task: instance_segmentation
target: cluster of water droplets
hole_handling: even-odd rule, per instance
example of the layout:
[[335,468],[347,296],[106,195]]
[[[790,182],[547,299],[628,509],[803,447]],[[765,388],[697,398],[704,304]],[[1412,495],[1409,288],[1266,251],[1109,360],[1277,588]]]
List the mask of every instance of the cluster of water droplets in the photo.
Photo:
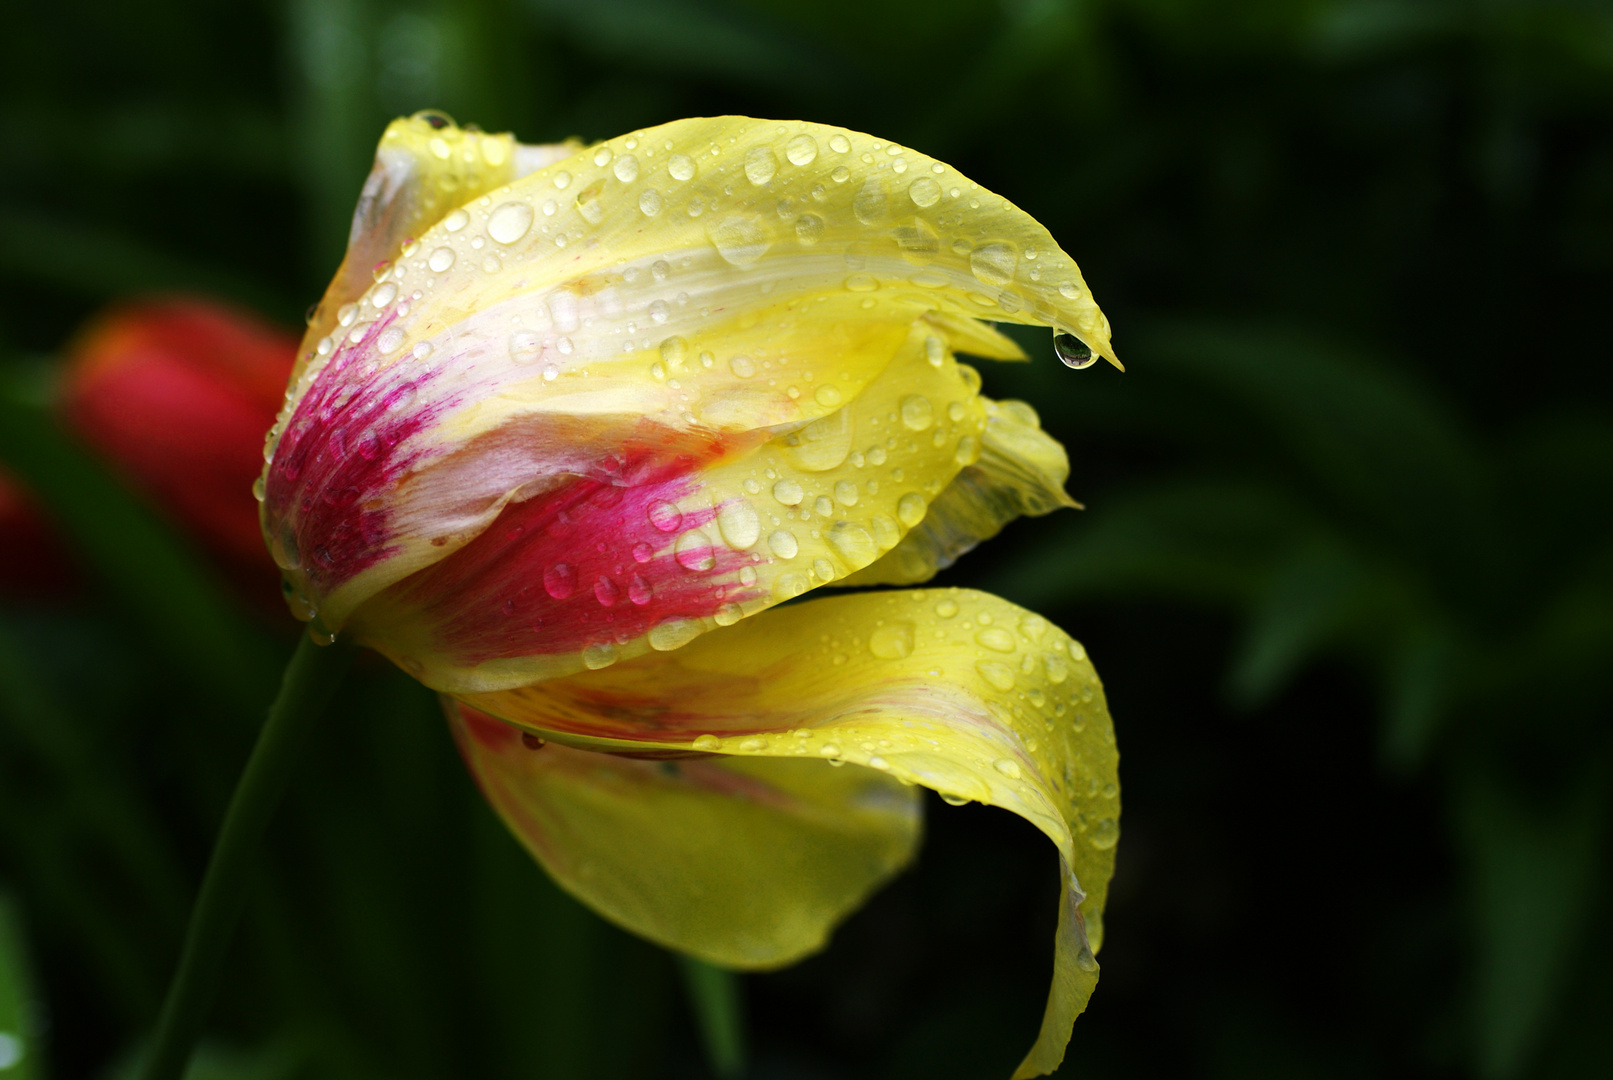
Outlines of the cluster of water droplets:
[[[822,758],[833,765],[858,764],[937,790],[948,803],[992,802],[1034,819],[1051,809],[1060,815],[1075,840],[1100,853],[1114,848],[1119,835],[1114,736],[1100,685],[1082,646],[1043,619],[985,594],[956,590],[913,590],[889,595],[878,616],[829,631],[797,660],[801,672],[790,685],[799,705],[815,692],[839,699],[850,715],[792,731],[699,735],[688,744],[691,750],[715,753]],[[879,686],[880,712],[873,719],[835,690],[846,685]],[[985,725],[944,688],[964,687],[991,721]]]

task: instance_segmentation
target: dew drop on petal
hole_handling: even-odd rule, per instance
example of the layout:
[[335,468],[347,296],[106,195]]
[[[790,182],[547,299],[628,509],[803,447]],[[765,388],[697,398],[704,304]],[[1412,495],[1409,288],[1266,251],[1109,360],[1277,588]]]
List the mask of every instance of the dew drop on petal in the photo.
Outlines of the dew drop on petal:
[[512,244],[526,235],[533,221],[533,209],[527,202],[511,201],[498,206],[492,213],[488,221],[487,230],[489,237],[501,244]]
[[590,670],[598,670],[614,664],[619,658],[619,651],[613,643],[595,643],[584,648],[582,655],[584,666]]
[[812,136],[805,134],[794,136],[785,147],[785,156],[790,163],[797,166],[804,166],[809,164],[817,157],[818,149],[816,141]]
[[682,647],[697,638],[703,630],[703,625],[699,619],[681,616],[673,616],[659,623],[649,631],[648,642],[651,648],[657,651],[671,651]]
[[577,580],[576,570],[569,564],[561,562],[550,566],[544,571],[543,579],[545,590],[553,599],[562,600],[568,598],[575,591]]

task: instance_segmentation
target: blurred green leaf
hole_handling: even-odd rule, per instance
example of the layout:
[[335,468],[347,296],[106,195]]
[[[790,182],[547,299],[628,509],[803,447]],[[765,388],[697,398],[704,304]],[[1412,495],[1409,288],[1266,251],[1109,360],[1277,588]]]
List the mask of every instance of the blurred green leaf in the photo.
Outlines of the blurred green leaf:
[[185,683],[207,691],[220,706],[241,714],[254,714],[272,698],[277,661],[271,644],[250,629],[205,568],[205,560],[161,522],[96,462],[64,436],[46,409],[28,400],[13,376],[0,389],[0,461],[22,478],[66,532],[74,546],[140,626],[150,634],[156,651],[166,655],[175,675]]
[[8,894],[0,892],[0,1075],[9,1080],[44,1080],[43,1043],[37,1036],[42,1027],[40,1012],[43,1003],[38,1000],[33,973],[25,946],[21,923],[15,903]]
[[1473,770],[1458,792],[1459,831],[1474,873],[1473,916],[1478,929],[1477,967],[1474,994],[1477,1063],[1480,1076],[1500,1080],[1523,1075],[1558,1007],[1574,962],[1573,949],[1593,911],[1592,900],[1602,877],[1613,791],[1605,753],[1594,758],[1569,782],[1542,799],[1486,773]]

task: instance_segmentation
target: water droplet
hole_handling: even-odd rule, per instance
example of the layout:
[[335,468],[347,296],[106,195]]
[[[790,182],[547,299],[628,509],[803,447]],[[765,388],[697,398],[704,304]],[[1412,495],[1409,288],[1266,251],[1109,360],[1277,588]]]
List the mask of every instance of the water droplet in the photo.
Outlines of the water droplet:
[[817,215],[808,213],[801,216],[795,223],[795,229],[798,240],[804,246],[811,246],[817,243],[821,237],[825,227],[824,219]]
[[370,297],[370,303],[377,309],[384,308],[396,298],[398,290],[394,283],[389,282],[374,289]]
[[559,190],[563,190],[568,187],[572,180],[571,174],[567,171],[562,170],[553,177],[554,186]]
[[940,793],[941,800],[950,806],[962,806],[974,801],[970,798],[965,796],[957,795],[945,792]]
[[860,273],[847,277],[844,283],[846,290],[854,292],[872,292],[879,288],[878,280],[872,274]]
[[635,573],[629,582],[629,598],[633,604],[640,606],[647,604],[653,597],[653,589],[649,581],[640,574]]
[[805,574],[793,571],[781,575],[776,579],[772,590],[775,598],[780,601],[787,600],[804,593],[812,587],[811,583]]
[[1091,950],[1087,945],[1083,944],[1077,954],[1075,961],[1077,967],[1081,970],[1090,974],[1099,970],[1099,966]]
[[300,554],[297,533],[293,522],[287,521],[282,524],[275,537],[276,541],[271,547],[271,553],[276,564],[283,570],[297,569],[300,564]]
[[810,164],[816,157],[818,153],[818,147],[816,141],[812,136],[805,134],[794,136],[787,144],[785,150],[785,155],[788,161],[797,166],[804,166]]
[[615,645],[609,642],[592,644],[584,648],[582,655],[584,666],[590,670],[598,670],[614,664],[619,658],[619,651]]
[[883,182],[878,176],[869,176],[853,199],[853,212],[860,223],[871,226],[880,222],[887,216],[889,199]]
[[662,324],[668,320],[670,313],[668,304],[663,300],[652,301],[648,308],[648,313],[653,323]]
[[878,552],[871,536],[866,529],[852,522],[846,521],[838,521],[829,530],[826,538],[830,546],[854,569],[863,567],[872,562],[877,556]]
[[772,533],[768,538],[768,547],[776,557],[783,559],[791,559],[798,553],[799,545],[794,535],[786,530],[779,530]]
[[428,266],[433,272],[440,273],[444,272],[452,266],[455,260],[455,252],[449,247],[439,247],[433,251],[428,260]]
[[836,758],[841,756],[843,752],[839,745],[833,742],[826,742],[820,747],[819,752],[820,756],[827,758]]
[[1067,664],[1062,657],[1050,653],[1043,656],[1043,662],[1048,681],[1055,685],[1062,684],[1068,677],[1069,672]]
[[786,506],[796,506],[804,499],[804,492],[800,484],[792,480],[780,480],[773,486],[773,495],[777,501]]
[[901,538],[901,531],[895,521],[882,514],[875,514],[869,520],[869,525],[877,546],[882,551],[887,551],[896,546]]
[[598,181],[579,192],[576,198],[576,207],[583,218],[591,224],[598,225],[603,219],[606,209],[601,197],[604,187],[604,181]]
[[731,358],[729,365],[731,370],[737,377],[744,378],[752,377],[755,373],[756,369],[754,362],[748,357],[742,355]]
[[673,616],[659,623],[649,631],[648,642],[651,648],[657,651],[672,651],[689,643],[703,632],[703,625],[699,619],[681,616]]
[[675,154],[668,161],[668,173],[676,180],[682,182],[690,180],[695,174],[695,165],[691,158],[683,154]]
[[829,144],[831,149],[837,153],[847,153],[850,149],[850,143],[845,135],[836,133],[829,138]]
[[555,599],[562,600],[572,595],[575,590],[577,579],[576,570],[569,564],[562,562],[551,565],[544,571],[543,580],[546,592]]
[[1059,285],[1058,290],[1063,297],[1067,299],[1076,299],[1080,294],[1080,290],[1078,286],[1070,282],[1066,282]]
[[639,161],[634,155],[628,154],[618,158],[613,167],[613,171],[618,180],[624,183],[630,183],[637,179],[639,172]]
[[596,166],[603,167],[611,161],[612,156],[612,152],[608,146],[600,146],[595,152],[593,156],[593,161]]
[[952,618],[959,612],[959,605],[951,599],[944,599],[937,603],[935,610],[938,616],[942,618]]
[[738,577],[740,582],[743,586],[750,587],[755,585],[757,581],[757,575],[755,569],[751,566],[743,566],[740,570]]
[[1015,684],[1014,675],[1011,669],[1006,665],[996,661],[978,661],[975,665],[976,670],[985,681],[997,690],[1006,692],[1012,690]]
[[827,582],[832,580],[836,577],[834,565],[827,559],[820,557],[813,561],[813,574],[821,581]]
[[383,355],[391,354],[403,345],[407,336],[403,329],[395,325],[389,327],[381,333],[377,339],[376,346],[379,352]]
[[528,203],[517,201],[502,203],[493,211],[488,221],[487,230],[489,237],[501,244],[512,244],[526,235],[533,221],[533,209]]
[[763,738],[749,738],[742,741],[739,745],[740,750],[748,752],[756,752],[767,749],[768,744],[767,740]]
[[1017,251],[1012,245],[1000,242],[981,246],[970,253],[970,267],[975,277],[985,283],[996,286],[1005,286],[1013,280],[1018,260]]
[[1059,333],[1054,336],[1055,353],[1066,366],[1078,370],[1092,366],[1097,357],[1087,345],[1071,334]]
[[828,384],[823,384],[818,387],[814,394],[814,400],[821,406],[828,408],[837,407],[844,397],[838,388]]
[[1119,828],[1117,819],[1113,817],[1104,817],[1093,826],[1087,838],[1092,847],[1099,850],[1105,850],[1114,848],[1119,838]]
[[1016,643],[1013,637],[1009,632],[998,627],[989,627],[976,632],[975,639],[978,644],[994,651],[1005,653],[1013,653],[1016,648]]
[[749,550],[760,537],[760,519],[755,509],[745,499],[737,498],[725,502],[719,507],[717,515],[718,529],[724,541],[735,550]]
[[929,429],[934,422],[932,405],[928,399],[921,395],[909,395],[900,402],[900,415],[904,425],[912,431],[923,431]]
[[826,496],[820,496],[815,499],[813,507],[814,511],[820,516],[829,516],[833,511],[833,505],[830,499]]
[[[559,367],[552,363],[545,366],[541,375],[545,381],[553,381],[559,376]],[[567,343],[567,339],[561,338],[557,345],[562,353],[569,352],[569,348],[566,347]]]
[[784,455],[795,467],[806,472],[821,472],[836,468],[844,462],[850,453],[853,431],[852,419],[845,408],[817,419],[784,439]]
[[922,208],[928,208],[938,202],[941,196],[941,188],[938,182],[932,177],[926,177],[917,178],[909,187],[909,196],[916,205]]
[[909,492],[899,499],[897,505],[897,517],[910,528],[915,527],[922,521],[926,514],[927,508],[924,498],[916,492]]
[[535,362],[542,354],[542,343],[537,334],[529,331],[519,331],[510,335],[509,346],[510,356],[514,362],[523,364]]
[[711,752],[721,749],[721,741],[718,737],[708,734],[704,734],[693,740],[692,747],[696,750],[704,752]]
[[749,151],[745,159],[744,168],[747,177],[753,185],[761,186],[768,183],[776,174],[778,166],[777,158],[771,149],[765,146],[758,146]]
[[955,461],[961,465],[971,465],[979,458],[979,445],[973,436],[965,435],[959,439],[955,452]]
[[607,576],[602,575],[596,579],[594,586],[594,593],[597,600],[602,606],[609,607],[613,606],[618,602],[620,595],[620,588]]
[[674,548],[674,555],[679,564],[691,571],[710,571],[715,565],[715,556],[711,539],[702,529],[692,529],[679,536]]
[[995,760],[993,764],[994,769],[1002,775],[1010,779],[1019,779],[1022,774],[1019,764],[1011,759],[1004,758]]
[[837,183],[844,183],[850,178],[850,171],[846,167],[842,166],[833,170],[831,174],[831,179]]
[[771,242],[757,218],[746,215],[733,215],[711,228],[708,233],[710,239],[722,257],[731,264],[744,268],[752,265],[767,251]]
[[912,654],[914,643],[914,626],[907,622],[898,622],[876,628],[870,636],[869,645],[870,652],[876,657],[882,659],[904,659]]
[[421,342],[415,345],[411,353],[415,360],[425,360],[432,354],[433,350],[432,344],[428,342]]
[[848,480],[840,480],[834,486],[834,496],[837,502],[847,506],[855,505],[858,500],[858,491],[855,483]]
[[648,216],[653,217],[660,213],[664,205],[664,201],[659,191],[653,188],[648,188],[641,193],[639,200],[639,207],[642,213]]
[[735,602],[725,602],[718,607],[713,614],[714,621],[720,626],[727,626],[732,625],[743,618],[743,609]]
[[634,545],[631,552],[633,558],[637,563],[642,564],[649,562],[653,555],[653,549],[649,543],[640,541]]
[[456,208],[443,219],[443,227],[449,232],[457,232],[464,228],[469,222],[469,214],[462,208]]
[[666,501],[657,501],[649,506],[647,513],[650,521],[655,528],[665,533],[676,532],[682,525],[682,514],[674,504]]
[[663,361],[673,370],[680,368],[686,360],[689,352],[688,342],[680,336],[673,336],[662,342],[659,350]]

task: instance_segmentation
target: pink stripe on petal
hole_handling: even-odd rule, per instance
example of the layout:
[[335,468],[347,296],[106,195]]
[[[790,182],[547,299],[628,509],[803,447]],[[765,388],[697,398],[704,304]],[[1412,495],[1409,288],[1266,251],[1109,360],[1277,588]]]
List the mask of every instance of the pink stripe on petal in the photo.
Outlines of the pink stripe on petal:
[[675,504],[699,489],[701,469],[734,451],[722,436],[681,436],[662,429],[653,440],[612,454],[611,469],[592,469],[526,501],[509,505],[490,527],[460,550],[396,586],[398,602],[435,627],[438,646],[467,667],[498,658],[575,653],[595,644],[626,644],[671,617],[709,617],[724,603],[750,599],[750,592],[733,583],[733,574],[752,561],[749,553],[732,551],[718,540],[713,508],[679,512]]
[[310,587],[322,594],[393,553],[390,503],[376,497],[391,489],[429,453],[429,449],[405,444],[458,402],[441,396],[424,405],[422,391],[440,376],[437,367],[405,361],[382,366],[374,361],[374,339],[394,319],[392,315],[373,324],[359,343],[343,343],[300,400],[278,445],[265,483],[265,518],[270,541],[281,564],[301,571]]

